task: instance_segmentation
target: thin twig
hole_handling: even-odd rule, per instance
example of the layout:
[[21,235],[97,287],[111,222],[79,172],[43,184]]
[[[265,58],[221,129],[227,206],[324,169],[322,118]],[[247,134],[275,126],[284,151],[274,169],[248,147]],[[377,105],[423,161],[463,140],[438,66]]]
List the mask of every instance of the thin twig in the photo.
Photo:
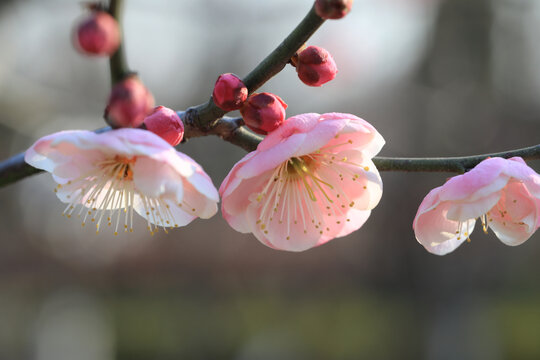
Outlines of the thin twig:
[[124,49],[122,18],[123,6],[123,0],[111,0],[109,6],[109,12],[116,20],[120,29],[121,36],[121,40],[118,48],[116,52],[111,56],[109,60],[111,80],[111,85],[113,85],[120,81],[129,75],[133,73],[128,67]]
[[473,168],[480,162],[489,157],[495,157],[510,158],[515,156],[519,156],[526,160],[534,160],[540,159],[540,144],[524,148],[501,152],[478,155],[471,156],[455,157],[421,158],[403,158],[381,157],[375,157],[373,160],[376,166],[379,171],[393,171],[416,172],[440,172],[463,173]]
[[[282,42],[242,80],[248,89],[249,93],[253,92],[274,76],[281,71],[290,59],[296,52],[313,34],[324,22],[325,20],[318,16],[313,6],[306,16]],[[186,111],[184,122],[190,122],[197,127],[203,129],[212,127],[218,120],[228,112],[218,108],[211,97],[206,103],[190,108]]]
[[[514,150],[470,156],[456,157],[418,158],[407,158],[375,157],[373,160],[379,171],[429,172],[463,173],[469,170],[488,157],[500,157],[507,158],[518,156],[526,160],[540,160],[540,144],[524,148]],[[215,127],[205,133],[199,129],[187,127],[185,135],[187,139],[200,136],[215,135],[233,144],[241,147],[247,151],[254,150],[262,138],[250,132],[243,125],[242,118],[222,118]],[[0,163],[0,188],[42,171],[32,167],[24,162],[24,153],[20,153]],[[97,133],[111,130],[109,128],[96,129]]]

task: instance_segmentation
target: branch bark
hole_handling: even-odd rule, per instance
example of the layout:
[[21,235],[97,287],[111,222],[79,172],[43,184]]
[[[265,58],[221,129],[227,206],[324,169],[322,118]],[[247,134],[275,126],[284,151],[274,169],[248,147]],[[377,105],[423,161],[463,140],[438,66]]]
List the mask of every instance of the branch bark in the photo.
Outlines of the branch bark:
[[[373,160],[379,171],[427,172],[463,173],[469,170],[488,157],[500,157],[507,158],[518,156],[526,160],[540,160],[540,144],[532,146],[514,150],[470,156],[456,157],[412,158],[375,157]],[[247,151],[254,150],[262,138],[250,132],[243,126],[243,120],[239,118],[223,118],[211,129],[205,132],[197,128],[186,127],[185,139],[211,135],[219,136],[224,140],[241,147]],[[33,175],[43,171],[34,168],[24,162],[24,153],[20,153],[0,163],[0,188]],[[103,128],[95,131],[100,132],[109,131],[111,128]]]
[[111,0],[109,6],[108,12],[114,17],[117,22],[120,29],[121,39],[119,46],[117,50],[109,59],[109,64],[111,80],[111,86],[112,86],[123,79],[129,75],[133,73],[128,67],[124,48],[122,19],[123,5],[123,0]]
[[[313,6],[304,18],[286,38],[242,80],[248,89],[249,93],[253,92],[282,70],[290,59],[296,52],[313,34],[324,22],[325,20],[317,15]],[[205,103],[189,108],[186,112],[186,118],[182,118],[184,123],[189,122],[194,126],[203,129],[212,127],[216,123],[218,119],[224,116],[227,112],[219,108],[211,98]]]

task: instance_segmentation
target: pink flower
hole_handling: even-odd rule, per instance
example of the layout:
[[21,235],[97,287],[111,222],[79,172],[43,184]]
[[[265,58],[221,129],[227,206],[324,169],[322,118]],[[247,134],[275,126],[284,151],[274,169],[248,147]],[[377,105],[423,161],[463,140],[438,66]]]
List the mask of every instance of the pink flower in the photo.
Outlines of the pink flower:
[[503,243],[514,246],[523,243],[536,231],[540,223],[540,176],[519,157],[509,159],[490,158],[483,161],[467,173],[453,177],[442,186],[434,189],[425,197],[418,210],[413,226],[417,240],[430,252],[439,255],[444,255],[454,250],[464,241],[470,238],[477,219],[480,219],[485,234],[489,227]]
[[184,133],[184,126],[182,121],[175,111],[169,108],[162,106],[158,106],[145,118],[143,122],[147,130],[148,130],[158,135],[165,140],[172,146],[176,146],[182,141]]
[[248,154],[234,166],[220,187],[223,216],[235,230],[245,233],[251,232],[265,245],[279,250],[301,251],[323,244],[337,237],[344,236],[361,227],[379,201],[382,194],[382,181],[371,159],[383,147],[384,141],[380,134],[367,122],[353,115],[336,113],[322,114],[310,113],[291,117],[262,141],[256,150]]
[[133,228],[133,210],[147,220],[149,232],[154,233],[160,226],[166,231],[167,227],[185,226],[197,217],[208,218],[214,215],[217,210],[218,194],[210,178],[195,161],[183,154],[175,151],[167,142],[151,132],[138,129],[120,129],[100,134],[87,131],[64,131],[43,137],[26,151],[25,160],[32,166],[50,172],[58,185],[55,191],[61,201],[68,204],[64,212],[67,217],[74,215],[81,217],[83,226],[90,220],[98,231],[102,223],[113,226],[115,235],[121,230],[132,232]]

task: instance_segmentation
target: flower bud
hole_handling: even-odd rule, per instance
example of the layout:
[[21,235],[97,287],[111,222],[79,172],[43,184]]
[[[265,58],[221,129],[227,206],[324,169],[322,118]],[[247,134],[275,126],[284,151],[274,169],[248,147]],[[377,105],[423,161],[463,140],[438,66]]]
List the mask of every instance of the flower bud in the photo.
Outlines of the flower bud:
[[320,86],[329,81],[335,78],[338,70],[334,60],[330,53],[325,49],[315,46],[309,46],[298,54],[296,69],[299,77],[301,81],[310,86]]
[[342,18],[349,13],[352,7],[353,0],[315,0],[315,11],[321,18],[326,19],[338,19]]
[[117,49],[120,43],[120,31],[117,21],[108,13],[104,11],[93,11],[88,18],[84,20],[77,26],[76,33],[76,47],[83,53],[88,55],[105,56],[112,55]]
[[246,100],[248,95],[248,90],[240,78],[231,73],[226,73],[219,76],[215,84],[212,97],[217,106],[226,111],[238,110]]
[[154,107],[154,99],[152,95],[149,91],[136,76],[129,76],[115,85],[112,89],[107,106],[105,110],[105,118],[108,124],[113,128],[128,127],[138,127],[142,124],[145,117]]
[[158,107],[154,108],[153,112],[146,117],[143,122],[147,130],[148,130],[158,135],[174,147],[181,142],[184,132],[184,126],[182,121],[174,110],[159,105]]
[[247,126],[256,133],[265,135],[269,132],[275,130],[278,126],[282,124],[285,119],[285,109],[287,108],[287,104],[278,96],[270,93],[254,93],[249,97],[240,110],[246,125]]

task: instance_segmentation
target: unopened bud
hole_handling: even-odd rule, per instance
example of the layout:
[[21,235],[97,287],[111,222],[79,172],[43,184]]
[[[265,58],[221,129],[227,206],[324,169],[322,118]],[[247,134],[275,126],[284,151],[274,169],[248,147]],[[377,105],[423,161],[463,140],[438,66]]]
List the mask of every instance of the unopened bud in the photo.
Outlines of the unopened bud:
[[219,76],[215,84],[212,97],[217,106],[226,111],[238,110],[246,100],[248,95],[248,90],[240,78],[231,73],[226,73]]
[[316,12],[321,18],[326,19],[338,19],[342,18],[349,13],[352,7],[353,0],[315,0],[315,8]]
[[315,46],[309,46],[298,54],[296,69],[299,77],[301,81],[310,86],[320,86],[329,81],[334,79],[338,71],[335,61],[329,52],[322,48]]
[[240,110],[246,125],[247,126],[256,133],[265,135],[269,132],[275,130],[278,126],[282,124],[285,119],[285,109],[287,108],[287,104],[278,96],[270,93],[254,93],[249,97]]
[[120,43],[120,31],[117,21],[108,13],[104,11],[93,11],[88,18],[84,19],[76,28],[76,47],[82,52],[88,55],[105,56],[112,55],[117,49]]
[[154,107],[154,98],[150,92],[136,76],[129,76],[115,85],[112,89],[107,106],[105,110],[105,118],[108,124],[113,128],[128,127],[139,127],[142,123],[145,117]]
[[143,122],[147,130],[148,130],[158,135],[173,146],[178,145],[182,140],[184,132],[184,126],[182,121],[175,111],[169,108],[163,106],[159,106],[154,108],[153,112],[146,117]]

